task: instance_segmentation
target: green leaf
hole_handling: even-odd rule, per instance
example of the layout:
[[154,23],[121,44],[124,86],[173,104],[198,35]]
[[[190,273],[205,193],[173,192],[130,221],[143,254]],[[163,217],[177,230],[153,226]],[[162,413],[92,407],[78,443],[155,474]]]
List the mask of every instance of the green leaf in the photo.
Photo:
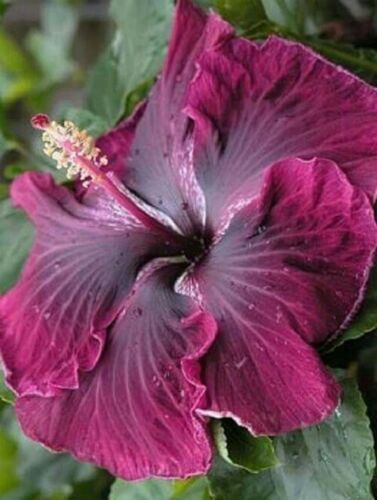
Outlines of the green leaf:
[[160,67],[164,57],[169,35],[173,4],[172,0],[160,0],[157,5],[154,0],[130,0],[126,3],[122,0],[111,0],[111,14],[118,26],[120,35],[118,52],[122,75],[127,81],[127,87],[128,91],[134,90],[140,85],[154,77]]
[[338,43],[312,36],[312,33],[316,32],[315,25],[322,25],[326,17],[318,15],[318,6],[315,1],[293,0],[276,0],[272,3],[265,0],[246,2],[242,0],[217,0],[217,4],[221,14],[242,31],[242,35],[251,39],[263,39],[272,34],[276,34],[292,40],[304,43],[334,62],[342,65],[354,72],[359,76],[373,83],[377,82],[377,51],[373,49],[356,48],[349,44]]
[[125,109],[125,114],[126,116],[130,115],[136,106],[140,101],[146,97],[154,82],[154,80],[152,79],[144,82],[133,90],[127,95]]
[[4,292],[16,282],[20,271],[33,242],[33,228],[26,218],[22,211],[12,207],[9,200],[0,201],[0,253],[1,257],[0,262],[0,293]]
[[206,9],[210,8],[215,7],[216,1],[217,0],[194,0],[196,4],[205,9]]
[[79,13],[77,8],[72,1],[66,0],[50,0],[44,7],[41,14],[42,28],[43,33],[49,40],[54,39],[66,52],[70,51],[77,29],[79,18]]
[[10,0],[0,0],[0,20],[9,6],[10,4]]
[[[272,21],[288,28],[299,35],[310,34],[319,34],[327,23],[337,23],[347,26],[351,24],[355,26],[357,22],[362,23],[372,18],[372,5],[367,5],[368,0],[337,0],[329,2],[328,0],[263,0],[264,5],[268,16]],[[372,4],[375,0],[372,0],[368,3]]]
[[3,70],[15,75],[21,75],[34,72],[32,65],[23,51],[18,45],[16,41],[11,38],[4,30],[0,30],[0,68]]
[[306,32],[307,25],[310,21],[313,14],[314,2],[317,11],[318,9],[318,2],[307,0],[276,0],[273,2],[269,2],[268,0],[264,0],[264,4],[269,18],[271,21],[276,22],[289,29],[297,34],[302,35]]
[[30,94],[34,89],[37,83],[37,74],[33,66],[16,42],[6,33],[0,29],[0,98],[3,104],[9,104]]
[[377,83],[377,51],[373,49],[356,48],[351,45],[336,43],[331,41],[318,39],[313,37],[309,37],[302,41],[309,45],[314,49],[326,57],[334,62],[342,65],[355,73],[360,77],[365,79],[372,83]]
[[282,466],[256,474],[251,474],[233,467],[220,459],[209,476],[212,492],[217,500],[235,499],[240,500],[343,500],[347,499],[358,500],[371,500],[370,485],[375,465],[375,459],[373,447],[373,438],[366,413],[366,407],[354,380],[344,378],[343,385],[344,392],[343,403],[333,416],[323,423],[304,430],[290,433],[274,439],[276,452]]
[[8,184],[4,183],[0,183],[0,201],[4,200],[4,199],[8,198],[9,194],[9,188]]
[[0,158],[7,152],[13,149],[14,147],[14,143],[6,138],[2,133],[0,130]]
[[107,128],[111,127],[122,117],[124,110],[127,91],[125,90],[126,85],[120,73],[119,62],[119,58],[114,52],[113,46],[102,54],[93,69],[88,82],[87,95],[87,106],[89,111],[105,120]]
[[94,114],[103,118],[106,122],[108,127],[112,126],[124,115],[127,99],[133,91],[148,84],[154,78],[162,63],[165,53],[169,32],[173,4],[172,0],[161,0],[157,3],[153,0],[111,0],[111,14],[118,28],[115,38],[111,46],[100,58],[93,71],[88,84],[88,109]]
[[[75,69],[74,65],[63,51],[61,46],[56,41],[49,39],[39,32],[32,32],[29,36],[27,42],[30,51],[33,55],[38,65],[42,75],[42,77],[39,82],[39,87],[43,90],[45,88],[63,81],[69,78]],[[59,64],[55,63],[59,60]]]
[[139,482],[126,482],[118,479],[113,484],[110,495],[109,500],[199,500],[209,500],[208,483],[205,477],[202,478],[194,478],[184,481],[150,480]]
[[222,16],[230,22],[241,28],[248,29],[259,22],[267,20],[266,12],[262,0],[216,0],[216,6]]
[[63,112],[63,119],[72,121],[81,129],[85,129],[92,137],[97,137],[103,133],[107,130],[107,126],[106,121],[102,118],[94,114],[87,110],[78,108],[68,107]]
[[220,455],[224,460],[233,465],[244,469],[252,473],[256,473],[276,466],[279,462],[276,456],[274,448],[271,439],[267,437],[262,437],[256,438],[246,429],[239,426],[231,419],[226,419],[222,420],[213,420],[213,433],[216,445]]
[[269,21],[263,21],[250,27],[243,32],[243,36],[252,39],[262,39],[267,38],[270,34],[275,34],[291,40],[300,42],[307,45],[333,62],[342,65],[359,76],[373,83],[377,83],[377,51],[373,49],[356,48],[351,45],[338,43],[327,40],[323,40],[312,36],[299,36],[283,26]]
[[11,163],[4,168],[3,173],[4,178],[8,180],[12,180],[22,173],[23,173],[28,170],[30,170],[30,165],[27,164],[22,162],[19,162],[15,163]]
[[76,482],[82,482],[92,477],[95,470],[91,465],[77,462],[69,456],[65,454],[54,454],[46,450],[39,445],[20,434],[18,436],[18,473],[23,485],[28,484],[31,491],[36,490],[48,494],[52,494],[57,492],[68,493],[72,492],[72,484]]
[[3,375],[0,368],[0,400],[6,403],[13,403],[15,399],[15,395],[5,384],[4,380]]
[[60,0],[53,0],[44,4],[42,10],[42,26],[41,31],[34,31],[29,34],[27,42],[28,47],[38,65],[42,75],[39,85],[43,88],[50,86],[63,81],[72,75],[76,67],[70,56],[71,47],[76,30],[78,21],[78,12],[76,8],[68,3]]
[[351,324],[342,334],[333,341],[324,346],[324,350],[328,352],[332,351],[347,341],[359,338],[365,334],[371,332],[377,328],[377,267],[374,267],[371,272],[365,297],[360,310]]
[[67,497],[73,490],[73,484],[86,481],[94,476],[96,469],[90,465],[77,462],[69,456],[65,454],[55,454],[48,451],[40,445],[30,440],[24,436],[15,420],[12,409],[8,408],[2,412],[0,422],[0,431],[6,431],[8,438],[12,440],[13,446],[16,450],[16,462],[14,466],[13,474],[16,474],[19,480],[19,486],[10,492],[8,496],[0,497],[5,500],[8,500],[29,498],[29,496],[39,494],[38,498]]
[[69,500],[103,500],[108,499],[109,492],[112,484],[114,481],[114,477],[110,475],[106,470],[98,469],[94,477],[84,482],[76,483],[74,486],[73,492],[69,495]]
[[211,497],[209,491],[209,486],[208,481],[206,477],[194,477],[186,480],[176,481],[172,481],[172,491],[171,500],[209,500]]
[[4,494],[12,490],[18,486],[19,481],[16,473],[17,455],[17,447],[13,441],[4,430],[0,428],[0,494],[2,499]]
[[129,483],[118,479],[116,480],[111,489],[109,500],[127,500],[131,498],[134,500],[167,500],[171,497],[172,491],[172,486],[169,481],[157,480],[151,480],[134,483]]

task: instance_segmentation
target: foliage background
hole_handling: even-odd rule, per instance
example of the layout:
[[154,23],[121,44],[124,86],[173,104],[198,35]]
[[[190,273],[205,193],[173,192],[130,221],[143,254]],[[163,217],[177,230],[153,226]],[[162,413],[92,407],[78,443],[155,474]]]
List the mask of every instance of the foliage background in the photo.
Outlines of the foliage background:
[[[57,119],[70,118],[96,136],[127,116],[151,86],[163,59],[169,32],[173,0],[0,0],[0,294],[15,282],[33,238],[33,230],[22,214],[11,206],[8,197],[10,181],[22,171],[33,169],[50,171],[63,182],[46,157],[42,156],[40,139],[29,126],[30,115],[38,111],[48,112]],[[12,396],[0,380],[0,499],[5,500],[93,500],[164,499],[273,500],[364,500],[372,498],[370,484],[375,464],[372,438],[368,417],[373,431],[377,435],[377,294],[373,275],[366,303],[355,322],[338,345],[327,346],[323,353],[324,360],[338,372],[344,383],[345,397],[340,411],[324,424],[271,441],[267,438],[254,439],[227,422],[213,428],[220,457],[208,479],[173,483],[158,481],[127,484],[87,464],[79,464],[66,455],[55,455],[31,442],[20,433],[12,411]],[[343,65],[373,84],[377,84],[377,1],[369,0],[196,0],[204,7],[216,7],[245,36],[258,39],[274,33],[308,44],[335,62]],[[367,410],[357,387],[357,382],[367,405]],[[377,478],[373,488],[377,496]]]

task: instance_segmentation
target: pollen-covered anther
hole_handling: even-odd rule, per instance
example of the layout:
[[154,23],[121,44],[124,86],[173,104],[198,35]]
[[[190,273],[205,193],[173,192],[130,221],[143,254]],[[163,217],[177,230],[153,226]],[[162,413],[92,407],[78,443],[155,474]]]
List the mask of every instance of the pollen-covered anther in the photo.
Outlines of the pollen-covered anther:
[[86,130],[80,130],[72,121],[65,121],[62,125],[50,120],[47,115],[36,115],[32,120],[32,125],[38,129],[43,130],[42,139],[44,143],[44,153],[49,157],[56,161],[58,169],[66,169],[68,178],[72,179],[78,176],[87,185],[92,180],[97,180],[100,168],[108,163],[106,156],[102,155],[100,149],[96,147],[94,139],[90,136]]

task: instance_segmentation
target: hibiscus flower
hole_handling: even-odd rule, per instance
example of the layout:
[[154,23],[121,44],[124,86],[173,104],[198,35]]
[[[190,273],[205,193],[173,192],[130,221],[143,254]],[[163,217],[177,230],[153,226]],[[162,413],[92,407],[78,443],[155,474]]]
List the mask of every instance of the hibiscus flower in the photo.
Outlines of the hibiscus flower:
[[132,118],[99,139],[95,148],[90,138],[70,123],[59,125],[40,115],[34,119],[34,125],[44,130],[45,150],[71,175],[80,174],[86,187],[78,193],[57,185],[48,174],[28,173],[19,177],[12,186],[13,201],[25,210],[37,228],[35,243],[18,284],[0,299],[0,347],[8,383],[17,393],[16,411],[25,434],[54,450],[70,452],[79,459],[93,462],[128,480],[149,477],[181,478],[207,472],[213,460],[213,447],[208,426],[208,417],[230,417],[256,435],[275,435],[321,422],[334,411],[340,401],[340,387],[321,361],[315,348],[348,325],[362,300],[377,241],[376,228],[371,202],[377,190],[377,91],[301,45],[273,37],[259,44],[236,37],[231,27],[214,13],[206,15],[188,0],[180,0],[177,5],[172,36],[166,63],[146,105],[141,105]]

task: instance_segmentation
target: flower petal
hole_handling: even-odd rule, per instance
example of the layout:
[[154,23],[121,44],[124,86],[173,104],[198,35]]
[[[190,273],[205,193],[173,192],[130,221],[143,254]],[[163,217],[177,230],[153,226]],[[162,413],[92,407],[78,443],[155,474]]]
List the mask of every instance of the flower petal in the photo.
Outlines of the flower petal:
[[196,168],[198,180],[205,193],[210,226],[218,227],[220,218],[228,219],[227,210],[231,215],[235,206],[244,204],[259,192],[262,180],[261,171],[275,162],[288,157],[299,157],[305,159],[324,157],[335,161],[354,185],[360,186],[370,197],[375,198],[377,185],[377,90],[339,67],[328,62],[303,45],[272,37],[262,44],[252,43],[240,38],[233,38],[202,54],[198,63],[199,71],[190,89],[186,111],[195,121],[197,149]]
[[372,207],[362,191],[350,185],[344,174],[329,160],[304,161],[290,158],[268,169],[261,198],[254,201],[235,216],[223,238],[215,245],[204,263],[181,286],[200,294],[204,305],[219,321],[219,333],[215,345],[206,358],[204,377],[210,400],[204,409],[206,414],[232,416],[256,434],[278,434],[319,422],[331,413],[337,405],[339,392],[337,385],[322,365],[314,350],[308,345],[321,342],[344,326],[350,319],[362,298],[377,241],[377,234]]
[[[335,380],[326,369],[315,350],[304,342],[294,331],[287,328],[282,330],[267,322],[256,331],[254,321],[238,321],[233,318],[224,321],[220,330],[218,342],[208,356],[204,376],[209,395],[209,404],[200,411],[204,415],[220,418],[232,418],[240,425],[247,427],[253,435],[278,435],[318,423],[330,416],[339,404],[340,388]],[[237,347],[231,338],[237,335]],[[242,334],[238,331],[241,326]]]
[[[108,164],[101,167],[102,171],[114,174],[118,180],[123,176],[127,163],[127,159],[129,155],[136,128],[142,116],[145,109],[145,102],[141,102],[137,107],[132,115],[124,120],[114,128],[97,138],[96,145],[100,150],[102,154],[106,156]],[[87,188],[82,179],[78,178],[75,181],[75,190],[77,198],[82,198],[87,192]]]
[[126,479],[139,479],[154,476],[181,478],[191,475],[205,473],[211,464],[212,448],[204,421],[194,410],[205,401],[205,387],[200,383],[198,359],[202,357],[214,339],[216,325],[212,317],[200,311],[189,298],[177,294],[172,290],[179,266],[164,266],[149,272],[138,282],[125,307],[109,335],[108,344],[95,371],[81,375],[79,390],[61,391],[60,395],[50,398],[26,396],[19,399],[16,408],[24,432],[30,437],[57,451],[68,450],[81,460],[93,462]]
[[180,0],[177,5],[172,36],[166,62],[158,82],[153,90],[145,111],[137,129],[126,171],[123,179],[126,185],[150,204],[163,211],[174,220],[184,233],[196,232],[202,227],[205,217],[205,203],[203,194],[197,182],[192,161],[192,146],[190,137],[186,138],[191,121],[182,111],[187,88],[196,71],[195,62],[198,56],[205,48],[215,44],[232,33],[232,29],[219,18],[211,18],[211,22],[207,24],[207,16],[189,0]]
[[95,365],[102,350],[106,328],[114,319],[118,309],[128,293],[141,266],[156,255],[167,255],[170,251],[160,233],[147,229],[101,191],[101,195],[91,187],[87,200],[80,204],[66,188],[56,186],[50,176],[37,173],[30,173],[19,177],[13,185],[12,192],[13,200],[27,212],[37,228],[36,241],[20,280],[14,288],[0,299],[0,348],[6,371],[8,383],[20,394],[27,393],[49,395],[55,394],[59,387],[74,388],[78,385],[78,370],[90,370]]
[[108,132],[100,136],[96,141],[96,146],[100,148],[101,152],[106,155],[109,164],[103,168],[102,170],[114,172],[120,179],[124,174],[127,163],[127,158],[130,151],[136,128],[145,110],[145,103],[140,104],[130,118],[128,118],[115,127]]

